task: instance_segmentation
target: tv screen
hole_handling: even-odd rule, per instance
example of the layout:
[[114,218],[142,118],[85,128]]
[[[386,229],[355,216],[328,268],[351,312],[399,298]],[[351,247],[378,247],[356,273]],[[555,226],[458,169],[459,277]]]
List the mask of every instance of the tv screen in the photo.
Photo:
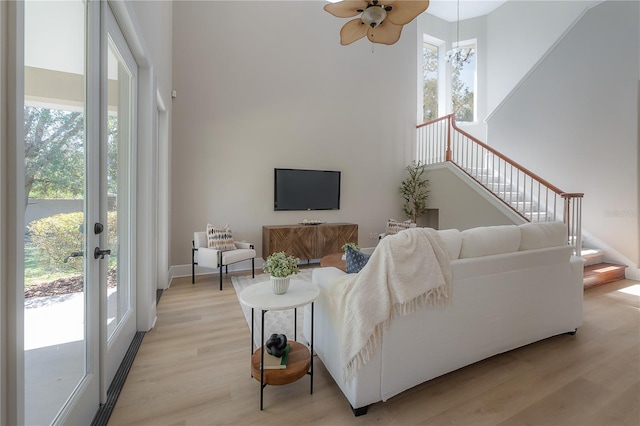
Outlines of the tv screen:
[[291,169],[276,168],[274,179],[274,210],[336,210],[340,208],[340,190],[341,172],[335,171]]

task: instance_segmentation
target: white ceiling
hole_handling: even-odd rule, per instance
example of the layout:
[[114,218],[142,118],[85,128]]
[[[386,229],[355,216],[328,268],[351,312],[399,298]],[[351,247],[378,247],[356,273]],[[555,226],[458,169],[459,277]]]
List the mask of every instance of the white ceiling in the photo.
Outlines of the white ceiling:
[[[491,12],[506,2],[508,0],[460,0],[460,20],[463,20],[485,15]],[[426,12],[437,17],[450,22],[457,22],[457,0],[431,0],[428,8]]]

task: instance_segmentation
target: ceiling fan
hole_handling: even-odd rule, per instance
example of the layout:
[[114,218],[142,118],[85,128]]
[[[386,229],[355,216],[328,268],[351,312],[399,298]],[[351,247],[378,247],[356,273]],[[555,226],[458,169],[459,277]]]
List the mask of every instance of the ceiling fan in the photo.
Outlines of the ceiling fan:
[[340,32],[340,45],[348,45],[366,36],[371,42],[390,45],[395,43],[399,40],[403,26],[411,21],[428,8],[429,0],[344,0],[337,3],[325,4],[324,10],[339,18],[347,18],[359,15],[361,16],[348,22],[343,26]]

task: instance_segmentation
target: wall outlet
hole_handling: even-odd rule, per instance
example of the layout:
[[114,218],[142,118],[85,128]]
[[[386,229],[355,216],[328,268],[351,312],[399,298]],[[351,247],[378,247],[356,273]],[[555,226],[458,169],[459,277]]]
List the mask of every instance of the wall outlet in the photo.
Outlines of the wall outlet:
[[380,234],[377,233],[370,233],[369,236],[370,239],[378,239],[378,235]]

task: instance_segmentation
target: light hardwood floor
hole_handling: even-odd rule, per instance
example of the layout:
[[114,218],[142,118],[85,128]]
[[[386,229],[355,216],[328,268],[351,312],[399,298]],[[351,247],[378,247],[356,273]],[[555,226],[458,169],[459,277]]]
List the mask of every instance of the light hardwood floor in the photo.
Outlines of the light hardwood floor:
[[[306,424],[329,425],[409,425],[414,424],[437,425],[454,424],[499,425],[640,425],[640,283],[626,279],[586,290],[584,302],[584,324],[575,336],[560,335],[477,363],[415,387],[385,402],[372,405],[367,415],[354,418],[348,403],[319,360],[315,359],[314,393],[310,396],[308,377],[287,386],[267,386],[264,391],[264,411],[259,411],[259,383],[250,377],[250,333],[229,278],[225,276],[223,292],[218,290],[217,276],[199,277],[194,286],[188,278],[176,279],[162,296],[158,308],[158,319],[155,328],[146,334],[109,422],[113,425],[177,425],[262,424],[285,425]],[[636,295],[625,293],[625,289],[635,289]]]

